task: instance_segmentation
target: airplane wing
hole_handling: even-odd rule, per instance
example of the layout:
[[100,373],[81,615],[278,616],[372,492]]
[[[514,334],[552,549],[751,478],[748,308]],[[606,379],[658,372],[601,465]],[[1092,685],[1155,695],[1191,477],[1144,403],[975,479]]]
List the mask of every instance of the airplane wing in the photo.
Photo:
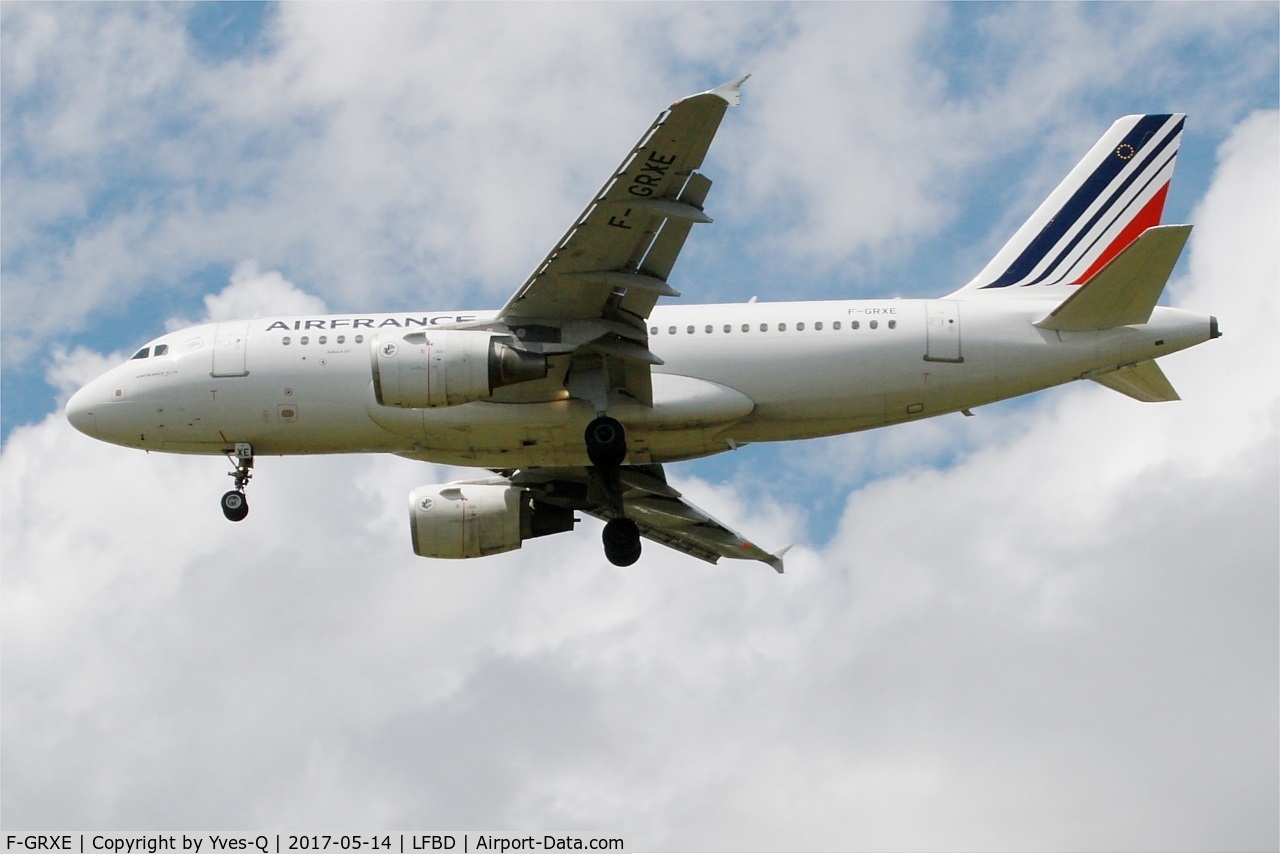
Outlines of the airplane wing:
[[739,103],[739,88],[748,75],[701,94],[685,98],[661,113],[561,240],[499,312],[496,321],[514,331],[524,346],[552,355],[585,356],[567,371],[601,369],[609,381],[608,393],[620,391],[651,406],[650,367],[662,361],[648,349],[646,319],[660,296],[680,296],[666,281],[693,224],[712,221],[701,208],[712,182],[698,172],[727,107]]
[[[771,553],[754,544],[684,498],[680,492],[669,485],[660,465],[622,466],[619,474],[622,483],[625,515],[636,523],[645,538],[714,564],[723,558],[763,561],[780,573],[784,572],[783,557],[788,548]],[[581,511],[605,521],[613,517],[609,504],[595,470],[584,467],[534,468],[505,473],[506,481],[532,491],[534,500]]]

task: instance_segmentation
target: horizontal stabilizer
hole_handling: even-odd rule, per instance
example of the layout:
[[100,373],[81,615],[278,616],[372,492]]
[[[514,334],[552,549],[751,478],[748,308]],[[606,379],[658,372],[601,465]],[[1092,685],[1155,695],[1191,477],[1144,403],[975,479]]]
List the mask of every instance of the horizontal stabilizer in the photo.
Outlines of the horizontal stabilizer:
[[1082,332],[1108,329],[1120,326],[1143,324],[1147,322],[1179,257],[1192,228],[1189,224],[1150,227],[1045,318],[1034,324],[1040,328],[1068,332]]
[[1091,378],[1096,382],[1141,402],[1161,402],[1179,400],[1178,394],[1160,368],[1153,359],[1133,365],[1126,366]]

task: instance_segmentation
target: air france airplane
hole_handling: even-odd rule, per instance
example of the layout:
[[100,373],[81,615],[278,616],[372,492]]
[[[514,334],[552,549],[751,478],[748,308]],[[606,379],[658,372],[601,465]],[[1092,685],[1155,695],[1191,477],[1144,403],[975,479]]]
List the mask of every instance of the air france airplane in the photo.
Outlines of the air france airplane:
[[658,299],[679,297],[668,278],[693,225],[712,221],[703,208],[712,182],[698,171],[728,106],[737,105],[743,78],[679,101],[661,113],[546,258],[500,310],[260,318],[204,325],[164,334],[72,396],[66,414],[76,429],[105,442],[151,451],[228,456],[235,487],[222,497],[222,511],[233,522],[247,516],[246,488],[257,456],[296,454],[391,453],[417,460],[490,469],[490,477],[416,488],[408,499],[413,550],[424,557],[469,558],[515,550],[527,539],[572,530],[580,511],[604,520],[604,553],[615,566],[638,560],[642,537],[713,563],[723,557],[762,561],[782,573],[782,549],[771,553],[695,506],[667,481],[663,466],[760,442],[805,439],[864,430],[952,413],[1085,378],[1144,402],[1179,399],[1154,359],[1219,336],[1217,318],[1156,305],[1192,227],[1159,224],[1184,124],[1184,115],[1137,115],[1119,118],[975,279],[942,298],[658,306]]

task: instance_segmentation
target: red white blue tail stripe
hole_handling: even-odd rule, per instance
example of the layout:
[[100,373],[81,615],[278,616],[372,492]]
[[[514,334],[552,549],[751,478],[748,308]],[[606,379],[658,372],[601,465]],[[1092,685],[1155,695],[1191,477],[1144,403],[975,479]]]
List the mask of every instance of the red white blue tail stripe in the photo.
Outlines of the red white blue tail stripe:
[[1160,223],[1185,119],[1185,114],[1129,115],[1116,122],[975,279],[955,294],[1010,293],[1010,289],[1082,284],[1146,230]]

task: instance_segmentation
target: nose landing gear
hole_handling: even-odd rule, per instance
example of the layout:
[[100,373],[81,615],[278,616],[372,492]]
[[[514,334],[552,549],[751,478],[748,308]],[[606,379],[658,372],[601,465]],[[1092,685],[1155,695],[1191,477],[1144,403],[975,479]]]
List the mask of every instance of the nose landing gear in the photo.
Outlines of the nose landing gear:
[[221,499],[221,505],[224,515],[229,521],[238,522],[247,517],[249,508],[245,494],[246,485],[252,476],[253,458],[252,446],[247,443],[236,443],[234,450],[226,452],[234,467],[233,471],[227,473],[234,478],[234,489],[225,493]]

